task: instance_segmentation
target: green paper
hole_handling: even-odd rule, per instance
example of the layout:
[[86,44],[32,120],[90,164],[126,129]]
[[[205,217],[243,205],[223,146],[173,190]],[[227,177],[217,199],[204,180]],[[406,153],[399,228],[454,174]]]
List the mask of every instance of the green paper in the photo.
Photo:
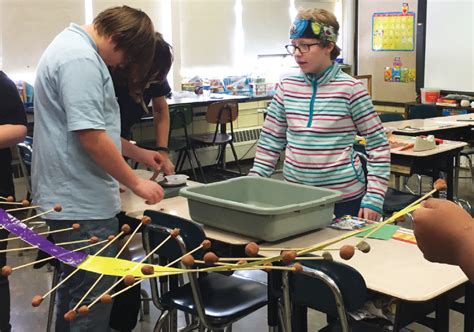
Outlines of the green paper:
[[[386,224],[368,237],[369,238],[384,240],[387,240],[391,239],[400,226],[390,225],[391,224]],[[366,231],[360,233],[355,236],[359,237],[363,237],[374,229]]]

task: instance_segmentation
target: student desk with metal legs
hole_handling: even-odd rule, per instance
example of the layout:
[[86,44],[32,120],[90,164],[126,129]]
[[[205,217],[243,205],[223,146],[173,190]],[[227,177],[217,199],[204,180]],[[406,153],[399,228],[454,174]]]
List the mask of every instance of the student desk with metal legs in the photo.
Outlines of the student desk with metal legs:
[[[472,331],[473,326],[472,319],[474,308],[472,301],[472,288],[467,278],[459,267],[428,262],[415,244],[392,239],[386,241],[382,240],[367,239],[371,247],[371,251],[366,254],[357,251],[352,259],[344,262],[357,270],[364,277],[368,290],[397,298],[397,306],[394,330],[397,331],[403,327],[415,321],[423,322],[427,314],[436,311],[436,318],[433,327],[435,331],[448,331],[449,323],[449,304],[465,294],[467,307],[465,318],[465,331]],[[277,242],[263,243],[262,247],[276,247],[280,248],[307,247],[340,235],[343,231],[326,228],[319,231],[305,234],[289,239]],[[349,238],[331,247],[339,247],[345,244],[357,244],[360,238]],[[261,254],[268,256],[278,255],[279,251],[262,251]],[[343,260],[334,254],[334,259],[338,261]]]
[[446,173],[447,191],[447,198],[453,201],[454,193],[454,170],[459,153],[468,143],[462,142],[445,140],[443,143],[438,145],[433,149],[425,151],[415,152],[411,149],[402,151],[394,149],[391,150],[391,173],[403,176],[409,176],[415,173],[431,176],[435,181],[440,175],[440,171]]

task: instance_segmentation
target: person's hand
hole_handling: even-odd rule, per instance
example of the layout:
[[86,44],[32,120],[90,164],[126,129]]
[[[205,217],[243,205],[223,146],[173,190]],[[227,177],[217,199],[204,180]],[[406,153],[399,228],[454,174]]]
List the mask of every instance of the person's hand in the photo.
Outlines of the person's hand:
[[429,261],[459,265],[459,261],[460,255],[465,255],[464,248],[469,241],[474,241],[472,235],[474,224],[470,215],[460,207],[451,201],[436,199],[430,199],[422,203],[422,206],[413,212],[414,225],[414,232],[418,246],[423,253],[425,258]]
[[155,204],[159,202],[163,199],[164,195],[164,191],[162,187],[154,181],[147,180],[139,178],[136,185],[132,188],[130,188],[135,194],[145,199],[147,204]]
[[164,159],[162,163],[161,169],[165,175],[170,175],[175,174],[175,165],[173,164],[169,158],[169,155],[166,153],[160,153]]
[[371,209],[367,208],[360,208],[359,210],[358,217],[374,221],[379,221],[381,216],[381,214]]
[[159,172],[162,168],[165,161],[165,157],[163,157],[163,155],[156,151],[144,149],[140,149],[140,151],[138,157],[136,158],[138,162],[144,164],[149,168],[153,169],[155,172]]

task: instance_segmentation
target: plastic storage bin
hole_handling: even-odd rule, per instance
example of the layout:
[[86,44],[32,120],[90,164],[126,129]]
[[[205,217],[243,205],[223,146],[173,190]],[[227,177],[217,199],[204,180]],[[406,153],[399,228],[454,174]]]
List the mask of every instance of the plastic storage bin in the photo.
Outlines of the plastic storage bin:
[[331,222],[335,202],[340,200],[341,195],[339,191],[296,184],[279,180],[257,177],[240,177],[216,183],[181,189],[180,195],[188,198],[189,211],[192,219],[198,222],[221,229],[268,241],[275,241],[287,237],[327,226]]

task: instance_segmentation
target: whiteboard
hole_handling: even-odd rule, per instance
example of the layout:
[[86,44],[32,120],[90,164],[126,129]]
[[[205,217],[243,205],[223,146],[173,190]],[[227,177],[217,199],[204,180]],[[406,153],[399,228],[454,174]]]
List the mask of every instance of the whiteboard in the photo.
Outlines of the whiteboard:
[[446,90],[464,92],[474,92],[474,54],[473,50],[474,36],[474,0],[427,0],[425,66],[424,87],[429,88],[438,88],[442,90]]

